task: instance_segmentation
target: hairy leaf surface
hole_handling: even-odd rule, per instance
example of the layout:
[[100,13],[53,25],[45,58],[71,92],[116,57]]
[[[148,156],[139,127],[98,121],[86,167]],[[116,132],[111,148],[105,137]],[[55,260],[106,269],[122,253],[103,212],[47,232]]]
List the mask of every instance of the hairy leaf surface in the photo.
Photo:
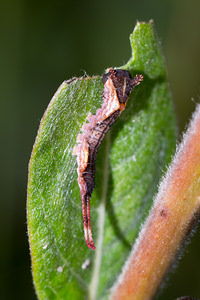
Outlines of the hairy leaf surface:
[[97,108],[101,107],[103,86],[101,76],[81,78],[77,78],[71,81],[66,81],[61,85],[51,101],[42,119],[33,150],[29,166],[28,201],[27,205],[28,213],[28,225],[32,262],[33,277],[37,293],[39,299],[107,299],[109,291],[121,270],[137,235],[140,227],[152,203],[152,198],[156,191],[159,180],[166,165],[170,160],[175,145],[176,129],[175,120],[172,102],[168,87],[164,62],[152,23],[138,23],[130,37],[132,52],[132,56],[129,62],[121,68],[128,70],[132,75],[143,74],[144,81],[134,89],[128,102],[126,109],[107,134],[100,148],[97,156],[95,181],[96,185],[91,200],[91,216],[94,241],[97,249],[93,251],[88,248],[84,240],[80,196],[77,180],[77,169],[76,157],[72,153],[80,130],[89,112],[94,114]]

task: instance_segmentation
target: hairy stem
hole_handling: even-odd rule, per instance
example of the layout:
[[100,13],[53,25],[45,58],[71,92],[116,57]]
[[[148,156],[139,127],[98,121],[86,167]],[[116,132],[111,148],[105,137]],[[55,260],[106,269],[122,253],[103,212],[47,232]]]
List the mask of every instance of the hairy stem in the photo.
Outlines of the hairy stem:
[[197,108],[187,132],[184,136],[181,144],[178,149],[172,164],[169,168],[167,173],[161,184],[156,199],[155,197],[154,205],[141,231],[134,247],[120,277],[113,290],[111,299],[118,299],[122,300],[126,299],[145,300],[152,299],[169,268],[176,256],[188,234],[191,230],[194,220],[198,217],[200,209],[200,104]]

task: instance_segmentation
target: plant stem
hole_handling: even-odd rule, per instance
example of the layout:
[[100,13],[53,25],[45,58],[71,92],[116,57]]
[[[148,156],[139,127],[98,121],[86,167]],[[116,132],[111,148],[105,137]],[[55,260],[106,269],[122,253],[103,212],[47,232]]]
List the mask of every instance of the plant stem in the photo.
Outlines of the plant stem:
[[178,149],[172,164],[169,168],[167,173],[161,184],[156,198],[154,204],[134,246],[129,258],[125,265],[124,269],[113,289],[111,300],[118,299],[123,300],[127,299],[144,300],[152,299],[156,292],[159,286],[192,228],[193,222],[197,219],[200,209],[200,104],[198,106],[187,132],[184,136],[181,144]]

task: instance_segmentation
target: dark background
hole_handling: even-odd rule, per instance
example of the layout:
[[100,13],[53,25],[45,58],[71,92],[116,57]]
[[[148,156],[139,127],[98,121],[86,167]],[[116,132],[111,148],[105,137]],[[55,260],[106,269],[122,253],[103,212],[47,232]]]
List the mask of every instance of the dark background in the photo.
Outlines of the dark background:
[[[26,191],[28,162],[41,117],[58,86],[66,79],[76,76],[82,76],[86,71],[88,75],[102,74],[106,67],[123,65],[130,57],[129,35],[132,31],[137,21],[147,21],[153,19],[165,53],[170,85],[174,100],[180,132],[184,129],[199,98],[200,78],[200,0],[160,0],[152,1],[148,0],[138,1],[134,0],[68,1],[9,0],[0,0],[0,61],[1,127],[1,145],[0,149],[1,167],[0,235],[1,239],[0,254],[0,299],[31,299],[36,299],[31,277],[29,251],[26,228]],[[200,265],[200,230],[197,230],[181,261],[171,275],[159,299],[169,300],[179,296],[188,295],[200,296],[200,277],[199,273]]]

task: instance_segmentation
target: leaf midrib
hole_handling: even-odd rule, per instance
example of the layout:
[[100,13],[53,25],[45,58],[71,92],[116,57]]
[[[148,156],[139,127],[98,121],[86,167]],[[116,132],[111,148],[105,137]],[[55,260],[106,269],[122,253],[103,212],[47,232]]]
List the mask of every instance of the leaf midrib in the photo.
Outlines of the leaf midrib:
[[110,142],[110,133],[109,131],[106,135],[105,140],[105,152],[103,170],[102,193],[99,206],[97,210],[98,216],[98,220],[97,225],[98,231],[96,245],[95,255],[91,280],[88,291],[89,296],[89,300],[96,300],[96,297],[98,289],[98,285],[100,281],[100,271],[102,255],[103,238],[104,234],[105,212],[106,202],[108,187],[108,181],[109,173],[108,162],[109,158]]

